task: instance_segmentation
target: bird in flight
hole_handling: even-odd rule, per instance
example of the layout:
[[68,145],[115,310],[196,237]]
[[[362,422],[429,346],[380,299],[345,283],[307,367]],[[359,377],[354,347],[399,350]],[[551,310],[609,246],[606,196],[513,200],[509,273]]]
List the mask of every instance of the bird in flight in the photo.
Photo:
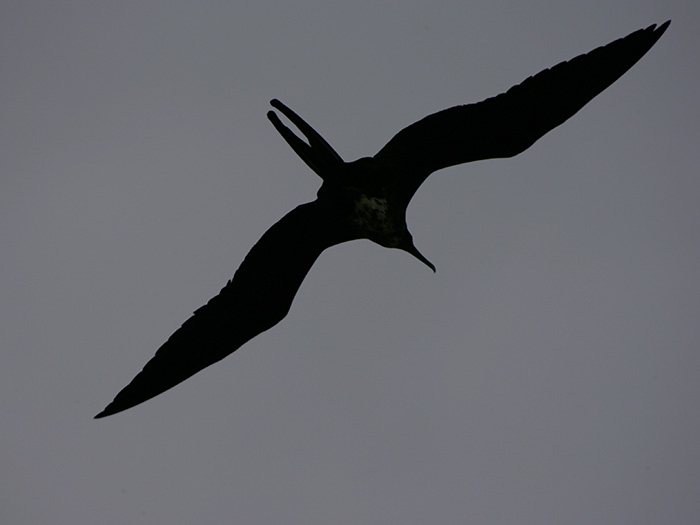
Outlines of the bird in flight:
[[374,156],[346,163],[310,125],[277,99],[270,103],[306,137],[306,141],[295,135],[272,110],[267,115],[272,124],[296,153],[323,181],[315,200],[298,206],[273,225],[252,248],[233,277],[215,297],[196,311],[157,351],[155,355],[135,377],[96,418],[102,418],[128,409],[160,394],[232,353],[249,340],[278,323],[285,317],[304,278],[320,254],[329,247],[356,239],[368,239],[386,248],[397,248],[412,255],[435,271],[435,267],[415,246],[405,220],[406,209],[415,192],[431,173],[444,168],[477,160],[512,157],[524,151],[549,131],[563,123],[632,67],[657,41],[670,25],[669,20],[658,27],[653,25],[541,72],[499,95],[474,104],[453,107],[428,116],[400,131]]

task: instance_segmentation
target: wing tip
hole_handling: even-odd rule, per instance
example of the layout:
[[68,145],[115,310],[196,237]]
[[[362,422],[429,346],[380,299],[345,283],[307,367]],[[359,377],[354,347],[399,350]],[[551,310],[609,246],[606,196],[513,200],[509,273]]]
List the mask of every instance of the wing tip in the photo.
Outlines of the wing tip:
[[658,31],[665,31],[668,26],[670,25],[672,20],[670,19],[669,19],[659,26]]
[[114,403],[110,403],[106,408],[94,416],[93,419],[101,419],[122,411],[123,409],[116,409],[113,407]]
[[671,20],[669,19],[657,27],[657,25],[653,24],[646,29],[649,30],[658,38],[656,39],[660,38],[670,25],[671,24]]

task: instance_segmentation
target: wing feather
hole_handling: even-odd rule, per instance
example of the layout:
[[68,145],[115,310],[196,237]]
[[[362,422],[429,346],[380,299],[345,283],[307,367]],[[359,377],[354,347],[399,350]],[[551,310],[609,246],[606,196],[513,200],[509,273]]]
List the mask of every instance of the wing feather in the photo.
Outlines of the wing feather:
[[159,349],[143,369],[96,418],[102,418],[130,408],[162,393],[230,354],[252,338],[275,325],[285,317],[302,282],[312,265],[324,249],[349,239],[335,222],[335,213],[317,200],[297,207],[269,229],[251,250],[233,277],[218,295],[196,311]]
[[483,159],[511,157],[523,151],[549,131],[563,123],[632,67],[657,41],[669,25],[669,21],[657,28],[653,25],[590,52],[545,70],[513,87],[506,92],[478,103],[455,107],[430,115],[400,131],[374,157],[380,164],[401,172],[401,177],[406,176],[405,191],[409,199],[429,174],[445,167]]

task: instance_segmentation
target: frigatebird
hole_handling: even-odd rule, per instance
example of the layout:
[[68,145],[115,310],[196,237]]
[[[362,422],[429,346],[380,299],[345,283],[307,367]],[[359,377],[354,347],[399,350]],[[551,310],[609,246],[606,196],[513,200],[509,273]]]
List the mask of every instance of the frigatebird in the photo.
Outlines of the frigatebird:
[[414,193],[431,173],[446,167],[484,159],[512,157],[524,151],[545,134],[567,120],[633,66],[657,41],[669,26],[669,20],[658,27],[653,25],[530,77],[506,92],[478,103],[453,107],[428,116],[400,131],[374,156],[347,162],[304,120],[277,99],[270,104],[286,117],[308,140],[303,140],[282,123],[274,110],[267,113],[269,120],[296,153],[323,180],[315,200],[296,207],[268,230],[249,252],[239,268],[218,295],[196,311],[159,349],[143,369],[96,418],[100,418],[123,411],[158,395],[232,353],[252,338],[275,325],[286,316],[298,289],[317,258],[326,248],[355,239],[368,239],[382,246],[407,251],[435,271],[435,267],[415,247],[405,219],[406,209]]

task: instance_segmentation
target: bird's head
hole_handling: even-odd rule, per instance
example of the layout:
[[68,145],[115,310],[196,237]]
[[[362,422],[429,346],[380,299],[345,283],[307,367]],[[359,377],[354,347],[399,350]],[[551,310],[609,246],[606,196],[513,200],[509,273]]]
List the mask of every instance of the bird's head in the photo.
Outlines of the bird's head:
[[435,272],[436,268],[415,246],[412,235],[408,229],[405,218],[405,207],[398,205],[389,198],[382,196],[369,196],[359,191],[353,197],[352,221],[364,237],[384,247],[400,249],[412,255],[425,264]]

